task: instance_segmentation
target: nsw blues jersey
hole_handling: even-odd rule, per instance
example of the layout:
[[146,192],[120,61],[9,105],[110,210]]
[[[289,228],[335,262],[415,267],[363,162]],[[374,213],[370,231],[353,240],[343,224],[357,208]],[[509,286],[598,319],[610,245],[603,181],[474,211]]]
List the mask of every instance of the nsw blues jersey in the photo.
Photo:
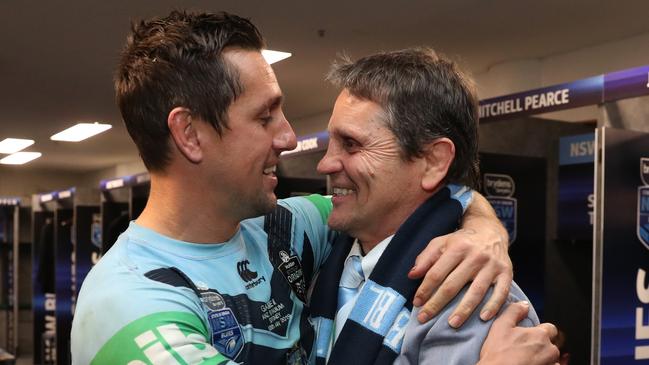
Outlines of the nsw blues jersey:
[[211,244],[193,244],[172,239],[131,222],[129,227],[87,276],[80,291],[72,328],[72,358],[74,364],[223,364],[227,363],[272,364],[303,363],[312,356],[313,331],[307,317],[304,301],[310,280],[327,257],[335,237],[325,224],[332,206],[329,199],[316,195],[279,201],[277,209],[270,215],[243,221],[235,235],[228,242]]

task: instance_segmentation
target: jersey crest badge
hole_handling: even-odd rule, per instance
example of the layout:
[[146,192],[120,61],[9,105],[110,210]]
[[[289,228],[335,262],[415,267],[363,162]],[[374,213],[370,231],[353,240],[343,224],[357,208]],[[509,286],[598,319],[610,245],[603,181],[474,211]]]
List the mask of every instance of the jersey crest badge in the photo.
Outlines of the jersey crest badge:
[[208,317],[212,330],[212,344],[221,354],[233,360],[241,353],[245,341],[241,328],[231,309],[226,307],[226,308],[208,312]]
[[282,262],[277,268],[289,284],[296,295],[301,301],[306,302],[306,287],[301,263],[297,255],[290,255],[285,251],[283,250],[279,252],[279,256]]

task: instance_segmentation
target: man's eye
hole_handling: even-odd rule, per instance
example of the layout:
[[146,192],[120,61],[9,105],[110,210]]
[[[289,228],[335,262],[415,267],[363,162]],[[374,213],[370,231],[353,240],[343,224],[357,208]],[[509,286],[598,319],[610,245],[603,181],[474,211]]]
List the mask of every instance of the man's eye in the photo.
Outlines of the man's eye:
[[261,117],[259,118],[262,123],[262,125],[266,125],[272,121],[272,116],[268,116],[264,117]]
[[358,148],[359,144],[354,140],[349,138],[345,138],[342,142],[343,147],[348,150],[354,150]]

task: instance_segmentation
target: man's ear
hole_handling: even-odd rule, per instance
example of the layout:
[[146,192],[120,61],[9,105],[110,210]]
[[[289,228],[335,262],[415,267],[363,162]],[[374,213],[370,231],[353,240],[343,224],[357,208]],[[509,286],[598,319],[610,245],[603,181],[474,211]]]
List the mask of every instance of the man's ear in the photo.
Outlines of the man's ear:
[[167,122],[171,136],[178,150],[183,156],[191,162],[196,164],[202,161],[203,155],[198,134],[195,123],[199,121],[192,118],[191,112],[187,108],[181,107],[176,107],[169,113]]
[[426,164],[426,169],[421,181],[421,187],[425,190],[431,192],[435,191],[446,176],[453,160],[455,156],[455,147],[453,142],[448,138],[439,138],[428,144],[424,151]]

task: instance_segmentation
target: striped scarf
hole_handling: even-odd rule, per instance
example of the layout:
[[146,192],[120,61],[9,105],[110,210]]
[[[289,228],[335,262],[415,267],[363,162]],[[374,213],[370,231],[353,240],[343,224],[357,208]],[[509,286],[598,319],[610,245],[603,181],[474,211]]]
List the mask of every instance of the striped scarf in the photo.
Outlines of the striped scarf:
[[436,193],[421,205],[400,227],[382,255],[358,296],[358,298],[333,347],[329,348],[337,306],[338,287],[345,260],[353,242],[353,238],[342,234],[333,246],[331,254],[321,270],[311,298],[311,316],[316,329],[316,365],[325,364],[329,353],[329,364],[352,364],[356,365],[375,364],[392,364],[400,352],[406,327],[412,310],[412,299],[422,280],[408,280],[407,274],[414,264],[416,257],[428,244],[432,238],[453,232],[457,227],[467,203],[465,189],[450,184]]

